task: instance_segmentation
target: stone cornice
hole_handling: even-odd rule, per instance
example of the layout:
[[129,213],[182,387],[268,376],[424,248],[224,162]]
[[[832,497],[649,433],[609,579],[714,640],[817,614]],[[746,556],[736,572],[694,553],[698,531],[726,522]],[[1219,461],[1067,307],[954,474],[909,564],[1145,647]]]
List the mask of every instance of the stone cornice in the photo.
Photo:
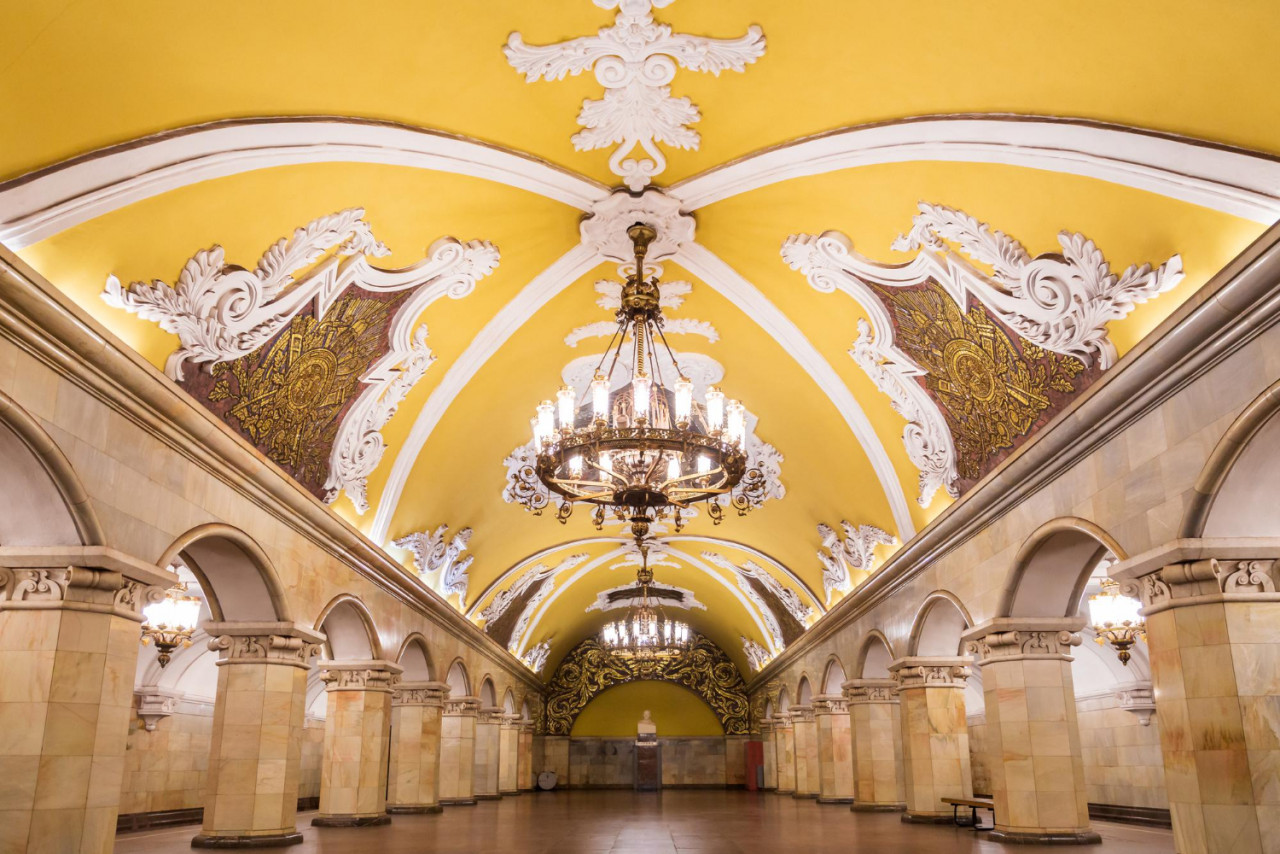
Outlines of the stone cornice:
[[835,714],[848,714],[848,703],[843,694],[827,694],[815,696],[812,701],[815,716],[819,716]]
[[345,661],[323,660],[317,663],[321,671],[320,679],[325,683],[327,691],[364,691],[392,694],[394,684],[403,669],[400,665],[384,660],[363,660]]
[[792,705],[788,712],[793,724],[802,722],[811,723],[815,721],[815,711],[813,705]]
[[1280,278],[1280,224],[1275,224],[1234,259],[1057,416],[889,558],[877,572],[838,603],[756,675],[747,686],[751,693],[773,680],[828,637],[872,611],[922,571],[1039,492],[1082,459],[1280,321],[1280,292],[1274,285]]
[[297,624],[282,622],[210,622],[201,625],[201,629],[211,636],[207,646],[211,651],[222,652],[217,666],[241,664],[271,664],[288,665],[308,670],[311,658],[320,653],[325,639],[323,634]]
[[446,697],[443,704],[444,708],[443,715],[456,716],[476,717],[480,708],[480,701],[478,697],[470,696],[460,696],[458,697]]
[[[217,478],[396,599],[429,618],[488,657],[512,679],[542,693],[544,685],[518,659],[440,597],[412,573],[266,459],[226,425],[88,315],[80,307],[4,246],[0,246],[0,334],[179,454]],[[171,586],[177,578],[167,578],[164,586]]]
[[1059,618],[1008,617],[989,620],[964,632],[961,637],[967,651],[978,657],[977,666],[982,667],[992,663],[1028,660],[1049,660],[1072,661],[1071,649],[1081,643],[1080,631],[1085,627],[1085,617]]
[[773,727],[776,732],[787,731],[792,730],[792,721],[789,712],[775,714],[773,721]]
[[394,684],[392,702],[393,706],[424,706],[441,708],[449,694],[450,690],[446,683],[432,681],[414,682],[399,681]]
[[77,610],[111,614],[142,623],[142,608],[164,598],[165,591],[179,581],[176,575],[111,548],[99,546],[83,547],[0,547],[0,610]]
[[854,679],[843,683],[842,688],[849,705],[862,705],[879,703],[884,704],[899,704],[898,683],[893,679]]
[[1167,609],[1191,605],[1237,601],[1280,601],[1277,583],[1280,579],[1280,538],[1179,539],[1124,561],[1110,570],[1110,575],[1121,583],[1122,593],[1141,599],[1144,615],[1151,616]]
[[964,688],[969,674],[969,666],[973,660],[967,657],[906,657],[894,661],[888,667],[901,692],[906,690],[936,688]]

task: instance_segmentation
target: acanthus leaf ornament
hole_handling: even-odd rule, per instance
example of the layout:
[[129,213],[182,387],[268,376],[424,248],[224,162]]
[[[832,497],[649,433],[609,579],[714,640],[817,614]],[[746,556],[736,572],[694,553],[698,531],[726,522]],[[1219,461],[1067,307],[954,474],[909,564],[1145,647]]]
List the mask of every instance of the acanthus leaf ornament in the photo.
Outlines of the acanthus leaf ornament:
[[739,566],[717,552],[703,551],[701,555],[703,559],[722,569],[729,571],[745,578],[758,580],[771,594],[775,596],[791,616],[803,627],[808,625],[816,615],[814,609],[802,601],[798,593],[784,584],[762,567],[749,559]]
[[752,670],[759,672],[774,658],[765,648],[755,641],[747,638],[744,636],[739,636],[743,646],[744,653]]
[[468,548],[473,531],[470,527],[461,528],[452,538],[445,540],[449,525],[441,525],[431,533],[416,532],[394,540],[392,545],[411,552],[420,576],[424,578],[430,573],[438,573],[437,589],[444,597],[454,593],[459,596],[460,609],[465,610],[468,587],[468,570],[474,559],[474,554],[462,555]]
[[[172,380],[183,381],[187,362],[210,366],[243,358],[274,339],[311,303],[318,322],[351,287],[374,293],[415,291],[399,308],[389,328],[387,351],[361,380],[365,387],[344,417],[330,452],[324,499],[331,504],[345,491],[360,514],[367,511],[366,483],[387,449],[380,432],[405,397],[435,359],[425,344],[426,326],[415,326],[417,317],[442,295],[458,300],[472,292],[477,281],[489,275],[499,265],[498,249],[486,241],[461,242],[446,236],[429,247],[425,260],[403,268],[389,270],[372,266],[366,258],[390,255],[390,249],[375,238],[359,207],[316,218],[268,248],[252,271],[227,263],[221,245],[198,251],[186,262],[174,286],[159,280],[122,285],[117,277],[109,275],[102,297],[109,305],[137,314],[179,337],[180,346],[166,361],[165,372]],[[310,267],[298,280],[293,277]]]
[[[559,80],[591,70],[605,90],[602,100],[585,99],[577,121],[584,129],[571,137],[576,149],[584,151],[617,146],[610,158],[610,168],[632,191],[641,191],[667,165],[658,143],[696,150],[700,143],[699,134],[689,126],[700,120],[699,109],[687,98],[673,97],[669,86],[679,68],[719,75],[724,70],[742,71],[765,53],[765,39],[759,26],[752,26],[738,39],[717,39],[674,33],[670,26],[653,21],[652,8],[666,6],[673,0],[594,0],[599,7],[618,10],[614,25],[600,29],[596,34],[545,46],[527,45],[519,33],[512,33],[503,49],[509,63],[530,82]],[[647,157],[627,157],[638,145]]]
[[552,579],[560,574],[581,564],[589,558],[589,553],[584,552],[569,555],[557,564],[550,567],[540,563],[521,575],[506,588],[496,594],[489,604],[479,611],[477,616],[487,624],[498,620],[518,598],[537,582]]
[[854,586],[850,570],[869,572],[874,562],[874,546],[897,544],[896,537],[873,525],[854,525],[847,521],[841,521],[841,527],[845,534],[844,540],[828,525],[820,523],[816,526],[822,546],[816,554],[823,567],[823,585],[828,605],[835,592],[847,592]]
[[544,668],[551,649],[551,644],[550,640],[544,640],[524,653],[520,660],[535,674],[540,674]]

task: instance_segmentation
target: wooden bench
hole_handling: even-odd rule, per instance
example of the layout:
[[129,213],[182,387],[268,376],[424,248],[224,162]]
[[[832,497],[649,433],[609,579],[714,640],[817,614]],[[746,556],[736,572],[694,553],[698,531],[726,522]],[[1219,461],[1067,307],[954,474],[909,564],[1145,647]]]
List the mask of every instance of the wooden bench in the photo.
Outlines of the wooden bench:
[[[962,827],[970,827],[976,831],[990,830],[994,825],[994,803],[991,798],[977,797],[970,798],[943,798],[942,802],[953,806],[953,819],[956,825]],[[977,809],[985,809],[991,811],[992,817],[992,824],[984,826],[980,824],[977,815]],[[962,806],[971,809],[970,819],[965,820],[959,816],[959,810]]]

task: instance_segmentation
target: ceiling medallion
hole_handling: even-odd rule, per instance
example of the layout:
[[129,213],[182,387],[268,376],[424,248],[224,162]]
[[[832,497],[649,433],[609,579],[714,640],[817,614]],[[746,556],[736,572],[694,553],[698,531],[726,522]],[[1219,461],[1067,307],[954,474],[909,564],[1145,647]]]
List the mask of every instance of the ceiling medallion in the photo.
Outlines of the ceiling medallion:
[[648,543],[639,544],[642,560],[641,566],[637,571],[637,580],[640,590],[640,601],[632,606],[624,619],[607,623],[602,629],[599,640],[601,647],[620,658],[641,660],[675,658],[692,647],[693,635],[687,624],[667,617],[658,599],[650,599],[649,586],[653,579],[653,572],[647,564]]
[[[698,109],[687,97],[672,97],[669,85],[679,68],[718,74],[726,69],[740,72],[764,54],[765,42],[761,29],[753,25],[738,39],[714,39],[679,33],[653,19],[652,8],[668,6],[673,0],[594,0],[599,7],[618,10],[614,25],[595,34],[545,46],[527,45],[519,33],[512,33],[503,51],[511,65],[531,83],[542,79],[559,80],[591,70],[605,90],[602,100],[585,99],[577,121],[584,129],[571,137],[576,150],[587,151],[617,145],[609,161],[610,169],[637,193],[667,166],[657,143],[697,150],[701,136],[689,126],[701,119]],[[640,159],[627,157],[638,145],[647,156]]]
[[[532,472],[545,489],[561,498],[556,517],[565,523],[577,502],[595,505],[593,521],[598,530],[610,519],[629,523],[636,542],[641,543],[654,522],[671,518],[678,532],[693,504],[706,503],[708,514],[717,525],[722,520],[726,501],[743,516],[767,498],[767,480],[760,468],[748,465],[745,406],[709,386],[703,403],[693,402],[694,384],[680,367],[665,337],[658,278],[645,279],[647,250],[657,236],[654,228],[637,222],[628,229],[634,248],[634,264],[622,289],[615,334],[598,364],[583,401],[571,386],[561,386],[555,401],[543,400],[534,419],[534,445],[537,453]],[[548,501],[537,490],[522,490],[514,497],[525,509],[538,514]],[[656,350],[659,340],[677,376],[664,378]],[[620,359],[624,346],[631,348],[631,359]],[[615,388],[615,373],[629,379]]]

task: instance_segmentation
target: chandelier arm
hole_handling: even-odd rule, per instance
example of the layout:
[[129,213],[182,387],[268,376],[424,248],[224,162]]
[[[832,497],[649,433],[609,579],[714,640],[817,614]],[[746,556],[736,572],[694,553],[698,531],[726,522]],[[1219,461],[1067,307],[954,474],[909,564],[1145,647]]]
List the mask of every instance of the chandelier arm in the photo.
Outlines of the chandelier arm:
[[686,376],[676,357],[665,336],[665,333],[661,327],[658,327],[658,333],[668,354],[680,377]]
[[[661,329],[655,320],[647,318],[644,324],[650,329],[648,337],[652,348],[656,336],[662,336]],[[655,354],[651,359],[656,384],[665,389],[666,386],[662,376],[660,363]],[[668,352],[670,355],[670,348],[667,347]]]
[[[614,342],[618,339],[620,335],[624,335],[627,324],[625,320],[619,320],[617,328],[601,355],[600,359],[595,368],[594,375],[601,376],[601,369],[611,350],[614,346]],[[583,405],[587,397],[591,393],[589,384],[582,397],[578,402],[579,407]],[[613,365],[611,365],[609,374],[607,376],[611,379]],[[623,342],[619,342],[618,351],[619,353]],[[615,353],[614,365],[616,365],[617,353]]]
[[[603,375],[612,382],[614,371],[619,361],[621,350],[625,344],[625,333],[630,324],[626,318],[619,321],[619,330],[614,337],[619,339],[615,350],[608,371]],[[601,365],[608,356],[607,349],[601,360]],[[621,334],[620,338],[617,337]]]

